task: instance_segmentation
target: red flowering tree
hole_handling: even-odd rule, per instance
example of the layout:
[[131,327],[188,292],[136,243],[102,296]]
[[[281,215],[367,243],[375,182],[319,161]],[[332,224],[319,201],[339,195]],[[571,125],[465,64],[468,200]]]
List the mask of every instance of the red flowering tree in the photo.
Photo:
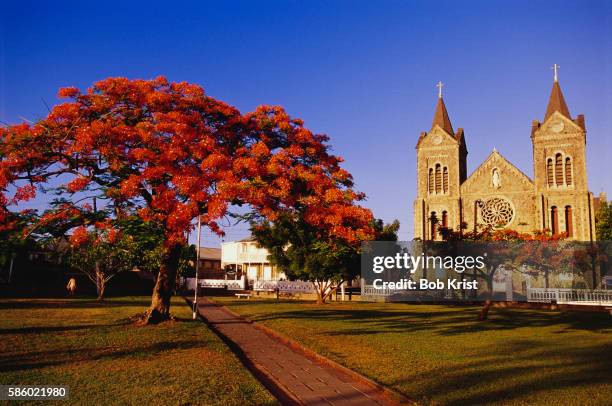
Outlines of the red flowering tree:
[[[488,226],[480,230],[466,231],[463,223],[457,231],[446,227],[439,230],[444,241],[487,242],[481,247],[477,244],[471,244],[465,247],[472,256],[481,255],[487,255],[486,266],[482,269],[474,271],[474,278],[483,278],[487,284],[488,294],[492,296],[493,280],[497,272],[504,268],[511,268],[520,270],[523,265],[528,265],[533,270],[532,276],[544,275],[547,288],[550,273],[564,269],[568,264],[567,247],[562,242],[566,238],[566,234],[553,235],[547,230],[537,230],[532,233],[526,233],[511,229],[499,228]],[[479,314],[479,320],[487,320],[492,300],[486,300]]]
[[[352,243],[371,237],[371,212],[355,203],[364,197],[353,190],[351,175],[340,167],[341,158],[328,153],[327,136],[314,134],[303,126],[302,121],[289,117],[281,107],[260,106],[255,112],[243,115],[235,108],[206,95],[201,86],[185,83],[171,83],[162,77],[152,80],[130,80],[123,78],[110,78],[96,83],[84,93],[75,88],[60,89],[59,96],[70,100],[54,107],[45,118],[33,124],[21,124],[0,129],[0,228],[13,228],[11,211],[19,202],[33,198],[41,188],[61,194],[61,201],[39,218],[32,228],[92,209],[83,203],[95,197],[115,218],[130,213],[163,229],[165,250],[145,321],[156,322],[167,319],[181,250],[195,218],[200,215],[203,224],[217,233],[221,233],[216,221],[225,215],[231,205],[247,204],[267,219],[274,221],[280,213],[305,212],[304,219],[324,233]],[[72,240],[77,243],[84,232],[80,228]]]

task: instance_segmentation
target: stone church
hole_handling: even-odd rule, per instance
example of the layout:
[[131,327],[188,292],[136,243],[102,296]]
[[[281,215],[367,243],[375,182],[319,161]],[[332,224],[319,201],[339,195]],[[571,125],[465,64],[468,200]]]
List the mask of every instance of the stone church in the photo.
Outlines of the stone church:
[[570,239],[582,241],[595,241],[595,224],[592,193],[588,189],[586,166],[586,135],[585,120],[583,115],[572,118],[557,79],[557,66],[555,65],[555,76],[547,108],[543,121],[533,120],[531,130],[531,138],[533,154],[533,179],[525,174],[494,149],[485,161],[469,177],[467,171],[467,160],[468,150],[464,131],[461,127],[454,132],[442,95],[440,82],[437,104],[431,129],[420,134],[417,145],[417,197],[414,203],[414,237],[425,240],[440,239],[439,227],[447,227],[457,230],[462,223],[467,226],[467,231],[480,230],[487,225],[531,233],[537,230],[548,230],[554,234],[565,233]]

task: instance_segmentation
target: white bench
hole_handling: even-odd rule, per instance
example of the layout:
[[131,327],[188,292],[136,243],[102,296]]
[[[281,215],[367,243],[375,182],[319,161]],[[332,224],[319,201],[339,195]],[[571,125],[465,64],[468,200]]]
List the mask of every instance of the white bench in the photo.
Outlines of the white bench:
[[240,299],[244,298],[249,299],[250,299],[251,295],[252,294],[246,293],[237,293],[234,295]]

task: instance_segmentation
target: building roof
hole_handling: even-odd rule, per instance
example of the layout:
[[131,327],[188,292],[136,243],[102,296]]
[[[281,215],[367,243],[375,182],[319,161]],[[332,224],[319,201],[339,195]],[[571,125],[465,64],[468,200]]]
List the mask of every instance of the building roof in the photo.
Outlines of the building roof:
[[533,182],[530,177],[525,174],[494,148],[490,154],[467,178],[461,185],[462,193],[466,193],[465,190],[467,188],[482,175],[483,171],[487,170],[489,166],[489,162],[493,162],[494,160],[498,160],[498,162],[503,164],[512,171],[514,171],[515,179],[521,181],[525,185],[533,186]]
[[445,104],[442,97],[439,97],[436,107],[432,124],[432,129],[437,125],[441,127],[445,131],[452,136],[454,134],[453,130]]
[[205,247],[200,247],[199,257],[200,259],[215,260],[221,260],[221,249],[219,248]]
[[571,120],[570,113],[562,92],[558,81],[554,81],[549,101],[545,115],[544,120],[545,121],[556,111],[557,111],[566,117]]

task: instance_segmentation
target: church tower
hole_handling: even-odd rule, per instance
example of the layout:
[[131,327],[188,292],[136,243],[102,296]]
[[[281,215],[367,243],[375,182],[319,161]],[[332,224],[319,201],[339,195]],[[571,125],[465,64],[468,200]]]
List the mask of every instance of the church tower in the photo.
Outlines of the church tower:
[[534,177],[537,221],[540,229],[548,229],[554,234],[566,233],[571,240],[590,241],[595,240],[593,205],[593,196],[588,190],[586,166],[586,132],[584,116],[579,114],[574,120],[570,113],[558,81],[558,66],[554,64],[554,80],[547,108],[543,121],[533,120],[531,138],[533,146]]
[[438,231],[439,227],[446,227],[456,229],[460,224],[462,218],[460,196],[460,186],[465,181],[467,174],[466,160],[467,152],[463,131],[460,127],[457,132],[454,132],[442,95],[442,89],[443,83],[438,82],[438,98],[431,129],[427,132],[422,132],[416,145],[417,155],[417,197],[414,203],[414,237],[425,240],[440,239]]

